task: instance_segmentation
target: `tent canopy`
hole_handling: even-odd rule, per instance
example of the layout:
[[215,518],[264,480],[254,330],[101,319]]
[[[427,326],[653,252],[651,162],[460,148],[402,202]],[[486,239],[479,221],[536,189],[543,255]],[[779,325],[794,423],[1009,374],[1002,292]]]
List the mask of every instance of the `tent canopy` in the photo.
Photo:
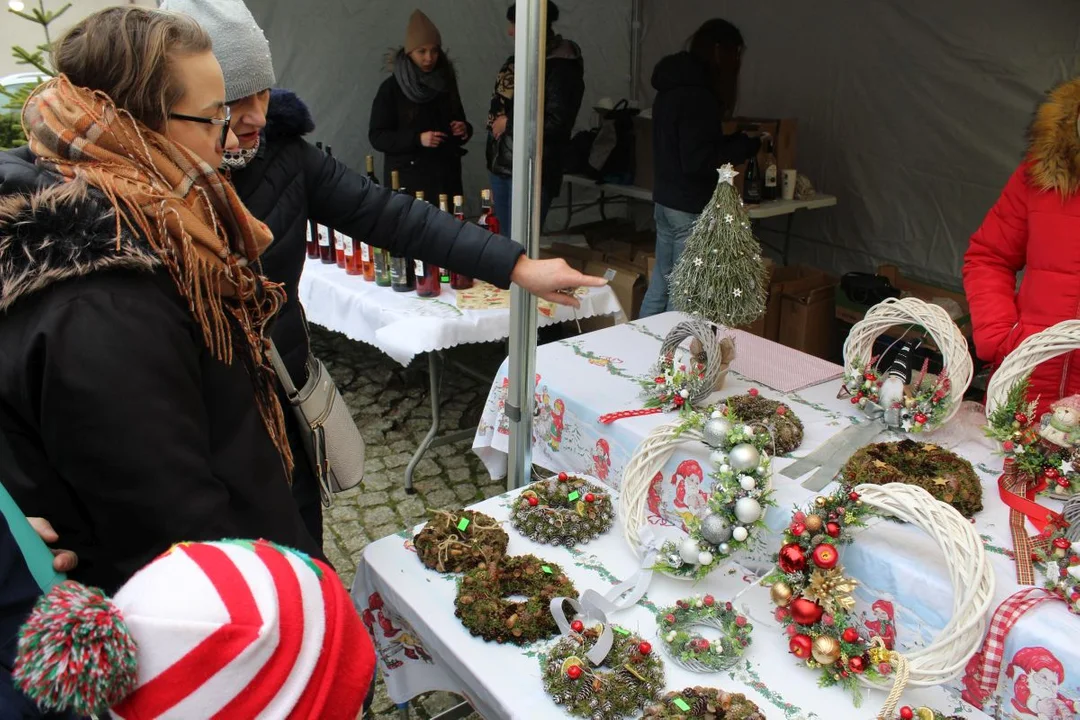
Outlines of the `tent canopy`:
[[[639,74],[632,79],[646,108],[653,97],[648,77],[661,56],[678,50],[701,21],[722,16],[739,26],[746,41],[738,114],[799,119],[798,166],[820,190],[839,196],[839,205],[830,211],[806,214],[795,222],[792,258],[838,272],[871,268],[880,262],[894,262],[917,277],[956,285],[966,243],[1024,153],[1024,131],[1042,94],[1057,83],[1080,73],[1080,4],[1073,0],[953,0],[948,3],[902,0],[745,3],[732,0],[639,0],[642,18]],[[383,0],[308,0],[303,3],[246,0],[270,39],[279,85],[298,91],[313,111],[317,126],[312,138],[326,141],[355,168],[371,150],[366,131],[371,103],[379,84],[388,76],[385,55],[402,43],[407,19],[414,6]],[[472,199],[486,186],[483,127],[496,72],[514,47],[506,32],[505,0],[415,0],[441,29],[445,47],[456,65],[466,113],[478,131],[465,160],[465,186]],[[557,31],[581,44],[585,58],[587,90],[578,125],[585,128],[593,121],[588,108],[601,98],[619,99],[630,94],[632,0],[561,0]]]

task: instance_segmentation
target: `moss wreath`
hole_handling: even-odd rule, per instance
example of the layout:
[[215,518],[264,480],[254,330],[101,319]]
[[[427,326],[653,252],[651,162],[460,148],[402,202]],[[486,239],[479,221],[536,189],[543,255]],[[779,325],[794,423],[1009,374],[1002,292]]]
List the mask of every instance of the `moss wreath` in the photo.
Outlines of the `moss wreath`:
[[455,512],[435,511],[432,518],[414,538],[413,543],[419,558],[426,567],[441,573],[458,573],[467,571],[488,560],[495,559],[504,555],[508,544],[508,536],[495,519],[485,514],[470,510],[460,510]]
[[638,712],[657,699],[665,684],[663,663],[652,650],[651,644],[622,627],[611,625],[615,641],[604,663],[610,670],[590,667],[586,655],[601,635],[601,626],[585,628],[575,622],[574,627],[581,628],[562,638],[541,658],[544,688],[549,695],[571,715],[598,720],[615,720]]
[[748,394],[728,397],[721,404],[726,406],[746,424],[760,424],[769,428],[775,445],[773,455],[784,455],[798,448],[801,444],[804,432],[802,422],[788,405],[760,396],[754,388]]
[[876,443],[863,447],[852,456],[841,471],[844,482],[852,487],[862,484],[882,485],[897,482],[918,486],[930,493],[933,497],[952,506],[967,518],[982,510],[982,485],[970,462],[951,452],[934,445],[906,439],[898,442]]
[[[544,561],[533,555],[505,557],[485,563],[465,574],[459,582],[455,605],[455,614],[472,634],[488,641],[524,645],[556,634],[558,629],[550,608],[551,600],[558,597],[577,597],[577,592],[572,582],[558,565]],[[513,603],[505,598],[510,595],[525,595],[527,600]]]
[[720,689],[700,687],[690,687],[678,692],[669,693],[657,703],[645,709],[643,720],[689,720],[693,718],[702,718],[708,720],[765,720],[765,716],[755,704],[740,693],[728,693]]
[[523,535],[536,542],[573,547],[598,537],[611,528],[614,515],[610,494],[580,477],[569,475],[565,472],[553,477],[533,483],[514,500],[511,507],[511,520],[515,528]]
[[[659,638],[673,661],[678,665],[693,672],[716,672],[734,667],[750,644],[753,627],[744,616],[735,611],[731,602],[719,603],[711,594],[677,601],[674,607],[662,609],[656,616]],[[722,637],[718,640],[709,640],[690,630],[695,627],[711,627],[721,631]]]

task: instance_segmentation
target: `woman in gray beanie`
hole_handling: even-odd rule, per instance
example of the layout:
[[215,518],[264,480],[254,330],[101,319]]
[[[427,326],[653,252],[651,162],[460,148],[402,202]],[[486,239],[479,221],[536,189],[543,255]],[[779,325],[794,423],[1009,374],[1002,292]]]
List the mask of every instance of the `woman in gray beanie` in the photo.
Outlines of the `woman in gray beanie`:
[[[226,157],[236,190],[251,212],[270,227],[275,239],[261,259],[265,276],[285,284],[288,299],[275,325],[272,336],[297,387],[305,384],[309,342],[296,288],[306,259],[306,229],[309,218],[353,237],[365,238],[370,244],[506,288],[513,282],[541,297],[562,304],[578,305],[575,299],[557,291],[568,287],[604,285],[604,280],[576,272],[562,260],[534,260],[524,257],[522,246],[470,224],[462,223],[428,203],[420,202],[369,182],[366,177],[310,145],[303,137],[315,128],[309,111],[293,92],[270,89],[275,81],[268,42],[242,0],[164,0],[161,8],[188,14],[208,31],[225,78],[227,99],[240,149]],[[308,464],[297,462],[292,489],[309,532],[321,544],[322,528],[318,484]],[[304,458],[301,429],[291,413],[286,413],[287,429],[295,458]]]

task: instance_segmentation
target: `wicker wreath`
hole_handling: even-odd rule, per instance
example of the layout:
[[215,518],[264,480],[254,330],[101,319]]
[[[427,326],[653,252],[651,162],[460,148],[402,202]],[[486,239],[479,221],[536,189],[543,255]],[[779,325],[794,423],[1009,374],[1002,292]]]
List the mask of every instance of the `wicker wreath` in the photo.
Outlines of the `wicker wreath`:
[[669,693],[657,703],[645,709],[643,720],[689,720],[695,718],[701,718],[705,720],[765,720],[765,716],[755,704],[740,693],[730,693],[714,688],[692,687],[676,692]]
[[[1041,475],[1048,479],[1046,495],[1059,499],[1067,499],[1080,494],[1080,442],[1069,443],[1065,446],[1042,440],[1040,436],[1045,435],[1041,421],[1035,415],[1035,403],[1027,400],[1028,385],[1032,371],[1041,363],[1080,349],[1080,320],[1067,320],[1028,337],[1006,356],[991,378],[987,391],[986,408],[989,435],[1001,442],[1006,457],[1015,457],[1022,471],[1037,477]],[[1070,469],[1075,460],[1076,472]],[[1047,477],[1046,471],[1053,468]]]
[[982,509],[982,485],[970,462],[952,452],[931,444],[906,439],[898,442],[876,443],[861,448],[848,461],[841,472],[845,485],[854,486],[866,483],[880,485],[896,482],[908,483],[923,488],[938,500],[947,503],[969,518]]
[[[466,573],[459,582],[455,606],[455,614],[472,634],[488,641],[524,645],[556,634],[558,629],[550,608],[551,599],[562,597],[578,597],[572,582],[558,565],[544,561],[532,555],[506,557],[482,565]],[[505,598],[511,595],[524,595],[527,599],[521,602],[511,602]]]
[[600,637],[601,627],[586,628],[563,637],[541,658],[544,688],[556,703],[563,706],[569,714],[594,720],[616,720],[638,712],[658,698],[665,684],[663,663],[652,650],[651,644],[625,629],[613,624],[614,642],[604,663],[610,670],[592,667],[586,655]]
[[[711,594],[677,601],[674,606],[660,610],[656,616],[659,640],[673,661],[688,671],[703,673],[717,672],[733,667],[740,659],[751,642],[751,634],[753,627],[745,616],[738,613],[730,602],[719,604]],[[711,640],[691,631],[695,627],[710,627],[720,631],[722,637]]]
[[902,419],[895,425],[909,431],[933,430],[955,415],[972,379],[973,365],[966,340],[956,324],[940,306],[911,297],[902,299],[890,298],[870,308],[865,317],[853,326],[844,343],[843,354],[845,365],[844,390],[852,396],[852,400],[869,413],[877,402],[877,390],[884,379],[876,369],[873,355],[874,343],[882,333],[895,326],[912,325],[924,328],[932,337],[943,358],[944,370],[937,378],[924,374],[912,385],[910,397],[902,410]]
[[508,544],[508,536],[495,519],[485,514],[470,510],[462,510],[455,512],[435,511],[434,516],[414,538],[413,542],[419,559],[427,567],[438,572],[460,573],[471,569],[489,560],[493,560],[504,555]]
[[610,495],[607,491],[583,478],[562,472],[553,477],[533,483],[514,500],[511,509],[511,519],[514,527],[523,535],[536,542],[573,547],[598,537],[610,529],[613,519],[613,507]]
[[[921,488],[901,483],[885,485],[862,485],[817,498],[806,512],[796,512],[784,536],[770,594],[777,607],[777,618],[788,628],[790,652],[822,672],[820,685],[842,685],[853,692],[857,705],[861,700],[858,684],[881,688],[893,685],[879,718],[892,718],[905,686],[933,686],[948,682],[964,672],[966,663],[980,647],[986,627],[986,615],[993,601],[995,579],[981,540],[972,524],[952,507],[939,501]],[[891,648],[884,638],[866,638],[849,616],[855,604],[852,594],[858,582],[844,575],[837,547],[853,541],[852,529],[862,526],[870,513],[912,523],[934,538],[945,556],[953,586],[953,613],[950,621],[931,644],[902,655]]]
[[757,390],[752,388],[747,394],[728,397],[720,403],[726,406],[745,422],[753,424],[761,424],[769,428],[775,445],[774,451],[775,455],[786,455],[799,447],[802,443],[804,430],[801,421],[789,405],[760,396]]
[[[640,381],[646,398],[645,407],[673,410],[700,406],[714,391],[721,389],[735,354],[734,340],[729,337],[719,339],[718,326],[699,318],[681,321],[669,332],[661,347],[659,358],[651,371],[651,376]],[[688,364],[676,363],[676,351],[686,339],[691,339],[691,356]]]
[[678,446],[689,441],[701,441],[714,448],[711,458],[715,483],[706,511],[701,516],[686,518],[690,535],[679,544],[669,541],[660,548],[655,569],[675,577],[700,579],[719,566],[720,562],[741,550],[751,549],[757,533],[765,531],[765,510],[772,505],[771,457],[772,441],[767,428],[745,424],[724,405],[707,415],[693,412],[676,421],[655,428],[638,447],[626,467],[619,497],[624,537],[633,551],[642,557],[647,551],[641,547],[640,528],[645,524],[649,490],[655,477],[670,459]]

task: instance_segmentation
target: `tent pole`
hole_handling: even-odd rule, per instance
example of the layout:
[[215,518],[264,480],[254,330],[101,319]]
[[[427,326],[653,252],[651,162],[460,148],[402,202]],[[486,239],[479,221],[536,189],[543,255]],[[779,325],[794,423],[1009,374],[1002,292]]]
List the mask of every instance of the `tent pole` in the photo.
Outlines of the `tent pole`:
[[[525,245],[527,257],[538,258],[540,235],[541,163],[543,145],[542,128],[547,29],[547,0],[518,0],[516,9],[513,179],[511,238]],[[509,366],[509,384],[505,410],[510,423],[510,434],[507,485],[508,489],[524,486],[530,478],[532,467],[532,424],[535,401],[537,303],[534,297],[515,284],[511,291]]]
[[631,13],[630,64],[629,90],[628,99],[634,101],[639,100],[639,77],[641,70],[641,56],[642,50],[641,46],[642,20],[643,10],[642,6],[643,0],[632,0],[631,7]]

